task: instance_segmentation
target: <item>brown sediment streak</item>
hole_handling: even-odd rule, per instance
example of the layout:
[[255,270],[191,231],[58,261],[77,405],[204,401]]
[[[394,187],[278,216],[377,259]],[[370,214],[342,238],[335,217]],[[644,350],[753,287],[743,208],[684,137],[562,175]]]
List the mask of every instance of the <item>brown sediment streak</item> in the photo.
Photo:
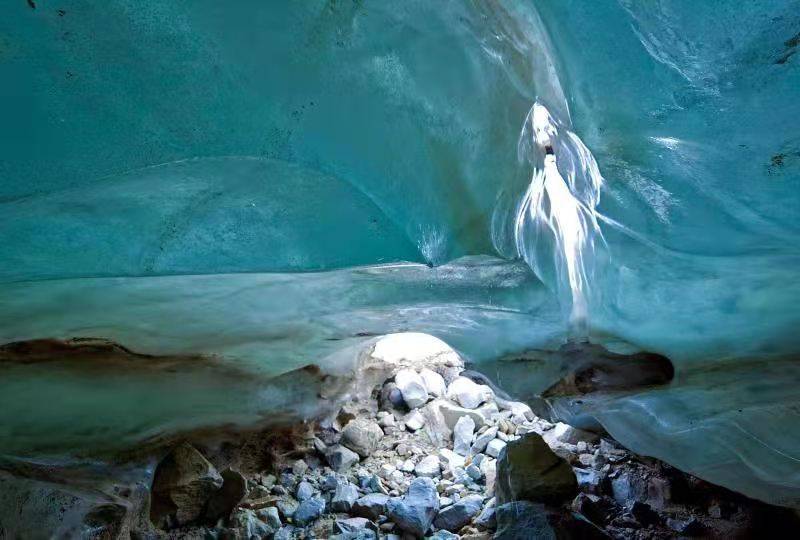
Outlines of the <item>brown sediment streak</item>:
[[542,393],[542,397],[549,397],[588,394],[594,392],[607,392],[636,390],[648,387],[668,384],[673,380],[675,371],[672,362],[665,356],[650,352],[643,352],[632,354],[619,354],[611,352],[600,346],[586,343],[565,345],[559,352],[571,367],[570,372]]
[[61,367],[97,372],[107,370],[134,372],[168,372],[190,368],[210,368],[225,376],[234,377],[253,377],[253,373],[248,373],[229,363],[223,362],[222,358],[210,355],[189,354],[156,355],[139,353],[109,339],[92,337],[76,337],[67,339],[46,338],[12,342],[0,345],[0,368],[24,365],[57,364]]
[[54,360],[62,360],[77,357],[84,359],[93,359],[99,356],[105,358],[120,357],[155,358],[150,355],[136,353],[119,344],[107,339],[90,337],[76,337],[65,340],[46,338],[12,342],[0,345],[0,362],[33,363]]

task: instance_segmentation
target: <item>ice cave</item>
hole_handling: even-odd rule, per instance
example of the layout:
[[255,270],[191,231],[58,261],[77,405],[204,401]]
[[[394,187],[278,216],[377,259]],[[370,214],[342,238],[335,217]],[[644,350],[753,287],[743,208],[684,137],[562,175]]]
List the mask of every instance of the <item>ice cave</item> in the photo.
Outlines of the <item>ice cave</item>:
[[0,539],[369,539],[796,538],[800,530],[800,0],[228,0],[3,0],[0,25]]

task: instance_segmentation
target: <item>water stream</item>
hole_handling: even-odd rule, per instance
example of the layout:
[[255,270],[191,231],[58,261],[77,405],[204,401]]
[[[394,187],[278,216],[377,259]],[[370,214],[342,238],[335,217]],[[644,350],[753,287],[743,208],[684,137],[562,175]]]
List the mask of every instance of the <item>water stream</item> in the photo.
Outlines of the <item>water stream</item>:
[[516,209],[514,220],[514,235],[518,253],[530,266],[543,282],[553,285],[562,303],[568,306],[571,338],[588,339],[590,299],[597,303],[597,288],[593,282],[599,266],[599,252],[604,242],[596,214],[603,180],[594,157],[578,137],[552,116],[549,110],[537,101],[528,114],[519,141],[519,157],[531,165],[533,172],[530,184]]

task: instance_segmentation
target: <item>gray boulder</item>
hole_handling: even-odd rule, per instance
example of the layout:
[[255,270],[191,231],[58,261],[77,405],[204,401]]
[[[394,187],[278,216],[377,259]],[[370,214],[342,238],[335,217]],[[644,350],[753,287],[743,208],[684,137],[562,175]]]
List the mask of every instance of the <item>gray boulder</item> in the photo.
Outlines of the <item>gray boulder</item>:
[[475,517],[474,524],[481,529],[495,529],[497,525],[496,518],[496,514],[495,499],[491,499],[476,518]]
[[221,488],[213,494],[208,503],[206,511],[206,516],[210,522],[215,522],[222,517],[227,518],[233,510],[245,497],[248,491],[246,479],[238,472],[231,469],[226,469],[220,474],[223,479],[223,484]]
[[444,529],[452,532],[456,532],[469,523],[473,517],[481,510],[483,503],[483,497],[480,495],[468,495],[452,505],[440,511],[434,522],[434,526],[439,529]]
[[339,483],[345,481],[342,477],[334,473],[324,475],[320,483],[320,488],[324,491],[331,491],[335,490]]
[[464,416],[468,416],[474,420],[477,430],[486,425],[486,420],[479,412],[459,406],[448,400],[442,399],[436,399],[426,406],[437,410],[437,413],[443,418],[446,428],[452,431],[460,418]]
[[425,535],[439,510],[439,500],[436,488],[431,478],[416,478],[411,483],[405,496],[390,499],[386,506],[388,517],[403,531],[420,537]]
[[275,530],[267,524],[260,520],[256,515],[254,511],[247,509],[243,509],[236,512],[231,520],[231,524],[234,529],[238,529],[240,536],[244,538],[264,538],[273,534]]
[[412,369],[401,369],[395,376],[395,383],[401,392],[404,402],[411,410],[420,407],[426,403],[428,399],[428,393],[423,379],[417,372]]
[[459,540],[461,537],[458,535],[450,532],[446,530],[440,530],[435,533],[431,536],[427,537],[427,540]]
[[377,540],[378,536],[378,527],[372,522],[365,518],[359,517],[353,518],[339,519],[334,522],[334,531],[336,534],[329,539],[331,540]]
[[402,396],[402,393],[394,382],[388,382],[382,387],[379,399],[379,405],[382,410],[389,410],[394,408],[399,409],[404,407],[405,403]]
[[494,439],[489,442],[486,448],[486,454],[492,457],[498,457],[506,446],[505,442],[499,439]]
[[[600,494],[604,492],[608,483],[606,476],[602,472],[590,469],[584,469],[576,468],[574,469],[579,486],[581,490],[589,493]],[[623,499],[623,506],[628,499]]]
[[496,507],[497,530],[494,536],[494,540],[528,540],[532,539],[543,540],[557,540],[556,532],[549,523],[547,512],[545,506],[527,501],[513,501]]
[[610,482],[612,496],[617,503],[624,506],[635,500],[644,501],[647,497],[647,482],[645,478],[630,471],[625,470]]
[[377,540],[378,537],[377,528],[374,523],[364,518],[352,518],[348,519],[338,519],[334,522],[333,527],[335,534],[328,539],[330,540]]
[[3,472],[0,476],[0,538],[6,539],[53,538],[79,538],[83,539],[122,538],[133,520],[147,517],[139,515],[140,509],[145,507],[149,498],[149,490],[138,487],[128,500],[117,497],[116,501],[95,489],[84,491],[73,483],[60,485],[38,480],[27,479]]
[[294,512],[293,517],[294,522],[299,525],[306,525],[321,516],[325,508],[325,500],[320,496],[318,495],[301,502],[296,511]]
[[169,523],[180,525],[191,523],[201,517],[210,498],[223,484],[223,478],[213,466],[195,448],[188,444],[182,444],[174,449],[158,466],[155,472],[152,490],[151,521],[157,526],[163,528]]
[[331,509],[335,512],[349,512],[359,496],[356,486],[349,482],[340,482],[337,486],[331,501]]
[[363,458],[369,457],[377,447],[380,441],[384,435],[383,431],[377,423],[371,420],[358,418],[351,421],[344,427],[341,437],[341,444],[353,451]]
[[304,501],[310,498],[314,495],[316,491],[310,483],[306,481],[301,481],[298,485],[296,491],[296,497],[298,501]]
[[438,456],[434,455],[430,455],[423,458],[414,468],[414,473],[418,476],[431,478],[440,476],[440,461]]
[[256,511],[256,516],[262,521],[274,529],[277,530],[281,528],[282,524],[279,514],[279,512],[277,508],[273,506],[269,506],[267,507]]
[[475,424],[474,420],[468,416],[463,416],[456,422],[453,433],[454,446],[453,451],[463,456],[468,456],[474,438]]
[[471,447],[470,452],[471,455],[476,455],[485,451],[489,443],[496,438],[498,431],[498,427],[491,427],[476,437]]
[[517,500],[524,500],[557,505],[574,498],[577,493],[577,481],[571,466],[552,451],[539,435],[531,433],[517,440],[509,442],[500,454],[497,463],[496,491],[498,503],[502,504]]
[[273,540],[292,540],[296,537],[295,534],[296,528],[291,525],[286,525],[278,530],[274,535]]
[[298,503],[292,498],[288,496],[284,496],[276,501],[276,507],[282,516],[287,519],[292,518],[294,514],[298,508]]
[[427,368],[423,368],[420,372],[420,375],[423,381],[428,394],[434,397],[444,397],[446,390],[446,384],[444,378],[439,374]]
[[376,528],[375,524],[371,522],[367,519],[362,517],[353,517],[355,518],[337,519],[334,524],[334,531],[337,533],[352,533],[364,529],[370,529],[375,530]]
[[480,468],[473,463],[468,466],[465,470],[467,474],[472,480],[476,482],[482,478],[483,474]]
[[366,518],[371,520],[375,520],[381,515],[386,513],[386,506],[389,500],[389,496],[379,493],[371,493],[356,500],[352,507],[351,512],[353,515]]
[[609,536],[602,530],[578,514],[527,501],[513,501],[496,507],[497,530],[493,538],[495,540],[528,540],[532,538],[546,540],[609,540]]
[[342,533],[338,533],[331,536],[326,539],[328,540],[377,540],[378,536],[376,532],[372,530],[368,529],[362,529],[357,531]]
[[326,459],[330,467],[335,471],[339,472],[347,470],[354,464],[359,462],[359,456],[351,450],[341,445],[335,445],[327,449]]
[[479,385],[470,379],[463,377],[458,377],[448,386],[446,395],[450,399],[457,402],[463,407],[469,409],[475,409],[487,401],[491,400],[495,396],[490,387],[483,385]]

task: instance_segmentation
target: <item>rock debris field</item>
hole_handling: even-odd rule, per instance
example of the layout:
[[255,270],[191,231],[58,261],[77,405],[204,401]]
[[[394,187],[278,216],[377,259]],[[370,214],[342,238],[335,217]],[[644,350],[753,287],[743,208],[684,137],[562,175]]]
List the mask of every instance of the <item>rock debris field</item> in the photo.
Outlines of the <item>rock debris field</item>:
[[[745,537],[769,520],[777,527],[785,517],[782,511],[698,480],[654,459],[637,456],[618,446],[607,434],[594,433],[537,417],[526,404],[512,401],[468,371],[459,355],[438,339],[422,334],[395,334],[379,340],[366,361],[361,363],[354,378],[360,384],[379,374],[379,382],[372,388],[362,388],[332,416],[290,429],[281,445],[265,440],[264,446],[281,446],[269,470],[241,472],[232,466],[219,471],[212,463],[225,453],[218,449],[204,452],[186,442],[177,446],[158,464],[153,481],[150,519],[154,527],[140,535],[147,538],[262,539],[326,538],[344,540],[464,539],[605,538]],[[252,445],[235,449],[239,453],[254,452]]]

